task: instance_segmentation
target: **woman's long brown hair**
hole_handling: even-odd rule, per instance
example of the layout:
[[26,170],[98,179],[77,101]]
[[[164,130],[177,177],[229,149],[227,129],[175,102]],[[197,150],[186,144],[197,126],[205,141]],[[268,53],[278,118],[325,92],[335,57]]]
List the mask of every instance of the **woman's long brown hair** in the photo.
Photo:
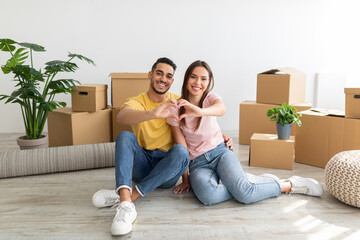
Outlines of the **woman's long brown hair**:
[[[207,88],[204,92],[199,104],[199,107],[202,108],[204,100],[210,91],[213,89],[214,85],[214,80],[212,71],[210,67],[205,61],[198,60],[194,62],[187,68],[187,69],[185,73],[184,79],[182,87],[182,94],[181,98],[186,100],[189,101],[189,92],[187,88],[188,82],[191,75],[196,67],[204,67],[207,71],[209,75],[209,84]],[[203,117],[199,117],[197,121],[196,127],[194,128],[194,132],[199,128],[202,118]],[[180,115],[184,114],[186,111],[184,107],[180,107]],[[182,126],[183,125],[186,125],[186,121],[184,117],[180,122]]]

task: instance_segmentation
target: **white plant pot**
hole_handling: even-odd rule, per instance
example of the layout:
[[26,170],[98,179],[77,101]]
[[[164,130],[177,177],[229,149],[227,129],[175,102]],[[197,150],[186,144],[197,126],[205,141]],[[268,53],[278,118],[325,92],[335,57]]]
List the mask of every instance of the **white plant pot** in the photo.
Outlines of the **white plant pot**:
[[18,138],[17,139],[17,144],[19,145],[20,149],[20,150],[33,149],[40,148],[44,148],[48,147],[48,136],[46,135],[40,135],[42,136],[38,139],[27,139],[26,136],[22,136]]

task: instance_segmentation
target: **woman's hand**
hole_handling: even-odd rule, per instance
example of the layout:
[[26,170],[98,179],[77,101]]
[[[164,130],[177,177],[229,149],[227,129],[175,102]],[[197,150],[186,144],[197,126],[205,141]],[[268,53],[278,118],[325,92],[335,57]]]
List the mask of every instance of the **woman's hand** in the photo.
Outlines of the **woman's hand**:
[[225,134],[223,134],[224,142],[226,143],[226,147],[227,147],[231,150],[233,151],[233,142],[232,138],[229,137]]
[[195,117],[199,117],[203,116],[203,109],[199,107],[192,104],[186,100],[182,99],[179,99],[177,103],[178,103],[178,107],[184,107],[186,111],[185,112],[185,113],[180,116],[179,115],[179,120],[181,120],[183,118],[190,116]]
[[173,191],[176,195],[177,193],[181,194],[184,191],[186,190],[186,192],[190,192],[188,191],[192,188],[191,187],[189,182],[182,182],[182,183],[175,187]]

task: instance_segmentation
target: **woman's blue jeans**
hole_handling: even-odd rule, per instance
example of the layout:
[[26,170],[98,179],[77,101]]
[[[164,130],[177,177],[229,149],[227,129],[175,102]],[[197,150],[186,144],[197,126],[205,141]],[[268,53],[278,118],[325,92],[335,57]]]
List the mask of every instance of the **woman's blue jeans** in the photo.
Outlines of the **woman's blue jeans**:
[[116,185],[116,189],[124,187],[131,189],[133,180],[137,184],[136,187],[140,194],[143,196],[158,187],[167,188],[174,186],[181,175],[185,172],[188,167],[189,161],[189,152],[183,145],[176,145],[167,152],[165,152],[158,150],[148,150],[141,148],[134,134],[123,130],[118,136],[116,140],[115,151],[115,163]]
[[261,183],[250,183],[247,178],[236,156],[233,151],[226,147],[225,143],[221,143],[215,148],[194,159],[190,164],[190,181],[192,189],[199,200],[204,204],[209,205],[222,202],[233,198],[242,203],[246,204],[281,195],[281,189],[279,183],[276,181]]

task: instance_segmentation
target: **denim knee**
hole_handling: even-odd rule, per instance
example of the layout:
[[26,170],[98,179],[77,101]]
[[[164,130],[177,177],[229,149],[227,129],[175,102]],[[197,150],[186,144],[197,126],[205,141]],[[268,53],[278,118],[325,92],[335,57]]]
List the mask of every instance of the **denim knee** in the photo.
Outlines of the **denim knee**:
[[136,139],[135,135],[131,132],[127,131],[123,131],[119,133],[116,139],[116,143],[125,141],[134,138],[132,139]]
[[189,153],[187,149],[182,145],[180,144],[176,144],[176,145],[172,147],[169,151],[169,152],[177,154],[176,155],[176,159],[177,161],[181,160],[182,166],[184,166],[188,167],[189,163]]

